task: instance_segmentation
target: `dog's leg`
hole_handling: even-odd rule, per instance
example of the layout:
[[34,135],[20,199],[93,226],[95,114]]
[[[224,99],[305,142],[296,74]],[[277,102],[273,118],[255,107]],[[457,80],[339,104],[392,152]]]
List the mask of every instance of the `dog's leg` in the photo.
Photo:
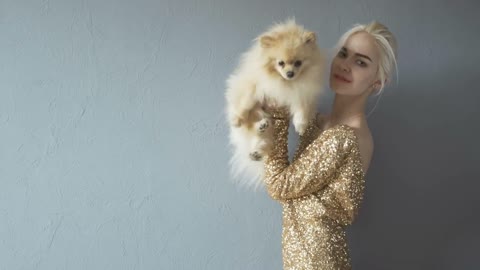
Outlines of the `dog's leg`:
[[227,93],[230,93],[227,95],[228,109],[228,119],[231,125],[235,127],[239,127],[250,122],[251,113],[258,101],[255,98],[255,85],[250,83],[245,83],[237,85],[234,87],[227,89]]
[[262,119],[256,123],[256,130],[261,134],[265,132],[268,128],[270,126],[270,122],[268,118],[264,118]]
[[307,128],[311,120],[314,119],[315,115],[315,103],[305,103],[304,101],[304,105],[300,107],[296,107],[292,108],[293,120],[293,124],[295,128],[296,131],[301,135],[303,135]]
[[304,111],[303,110],[293,111],[293,124],[295,128],[296,131],[301,135],[303,135],[306,130],[308,123],[308,119],[306,119],[306,116]]
[[269,153],[271,151],[272,147],[272,140],[271,136],[272,134],[271,129],[269,129],[265,131],[265,132],[258,136],[253,138],[252,143],[252,150],[249,155],[251,159],[255,161],[259,161],[263,159],[263,157]]
[[264,111],[263,107],[258,109],[258,112],[260,119],[261,120],[256,123],[256,130],[257,130],[259,135],[263,134],[269,127],[271,123],[270,120],[270,115]]
[[249,155],[250,159],[254,161],[258,161],[262,160],[262,154],[261,156],[260,152],[256,151],[252,152]]

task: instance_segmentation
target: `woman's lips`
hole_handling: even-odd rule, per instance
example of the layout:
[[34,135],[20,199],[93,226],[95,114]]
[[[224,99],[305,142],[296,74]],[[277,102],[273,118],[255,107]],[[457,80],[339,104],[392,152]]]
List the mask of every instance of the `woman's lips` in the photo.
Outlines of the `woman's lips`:
[[334,74],[334,76],[336,79],[346,83],[350,83],[351,81],[340,75],[336,74]]

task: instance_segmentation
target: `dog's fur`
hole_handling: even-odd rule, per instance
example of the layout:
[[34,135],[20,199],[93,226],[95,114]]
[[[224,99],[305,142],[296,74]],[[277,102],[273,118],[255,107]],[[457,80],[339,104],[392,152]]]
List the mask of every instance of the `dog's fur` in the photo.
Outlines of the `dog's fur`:
[[276,24],[255,39],[252,47],[242,55],[239,65],[227,80],[226,100],[227,104],[226,112],[230,126],[230,143],[233,148],[230,164],[233,176],[240,184],[256,188],[262,185],[263,179],[264,163],[260,160],[271,150],[271,132],[269,116],[263,109],[263,105],[272,103],[276,106],[285,106],[289,107],[295,129],[299,134],[303,134],[309,121],[315,116],[316,102],[323,89],[324,57],[316,43],[316,34],[295,23],[294,19],[290,19],[285,22]]

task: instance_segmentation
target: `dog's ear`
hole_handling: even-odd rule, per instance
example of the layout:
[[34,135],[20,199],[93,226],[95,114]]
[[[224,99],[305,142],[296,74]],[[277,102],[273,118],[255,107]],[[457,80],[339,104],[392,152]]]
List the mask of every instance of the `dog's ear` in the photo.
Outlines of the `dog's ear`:
[[276,42],[276,39],[274,37],[266,35],[260,37],[260,43],[263,48],[270,48],[274,46]]
[[315,43],[316,41],[316,34],[313,32],[309,32],[311,31],[307,32],[306,32],[304,36],[305,43]]

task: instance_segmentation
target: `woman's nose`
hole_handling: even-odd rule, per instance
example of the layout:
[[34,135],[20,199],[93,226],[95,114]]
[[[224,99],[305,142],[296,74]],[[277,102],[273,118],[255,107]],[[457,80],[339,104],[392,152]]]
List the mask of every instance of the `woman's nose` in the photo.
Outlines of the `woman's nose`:
[[346,61],[342,61],[344,62],[340,63],[340,67],[342,71],[347,72],[351,71],[350,70],[348,63]]

